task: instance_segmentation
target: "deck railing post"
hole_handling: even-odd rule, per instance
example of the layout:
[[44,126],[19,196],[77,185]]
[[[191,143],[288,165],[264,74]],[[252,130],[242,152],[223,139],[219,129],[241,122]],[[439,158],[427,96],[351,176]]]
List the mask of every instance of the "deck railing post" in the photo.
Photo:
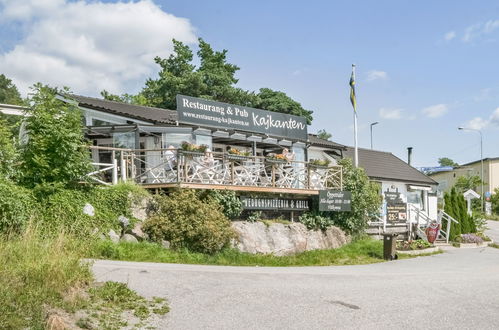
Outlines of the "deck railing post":
[[112,154],[112,162],[113,166],[112,171],[112,184],[114,185],[118,183],[118,163],[116,157],[116,153],[113,149]]
[[276,180],[275,179],[275,164],[273,163],[271,168],[272,176],[272,187],[275,187]]
[[126,162],[124,157],[123,152],[120,152],[120,169],[121,179],[124,183],[126,180],[126,173],[127,175],[126,166]]
[[451,222],[452,220],[447,217],[447,232],[446,243],[449,243],[450,232],[451,226]]

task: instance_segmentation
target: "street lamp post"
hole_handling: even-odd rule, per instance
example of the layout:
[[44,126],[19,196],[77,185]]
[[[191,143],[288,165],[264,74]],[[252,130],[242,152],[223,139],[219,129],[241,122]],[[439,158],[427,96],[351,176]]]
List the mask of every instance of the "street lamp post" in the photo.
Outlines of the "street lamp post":
[[481,190],[482,208],[482,212],[484,212],[484,185],[483,176],[484,172],[483,157],[483,138],[482,131],[478,129],[467,128],[463,127],[458,127],[459,130],[465,130],[478,132],[480,135],[480,150],[481,170]]
[[371,144],[371,149],[373,149],[373,126],[379,124],[379,122],[374,122],[370,124],[370,132],[371,142],[370,140]]

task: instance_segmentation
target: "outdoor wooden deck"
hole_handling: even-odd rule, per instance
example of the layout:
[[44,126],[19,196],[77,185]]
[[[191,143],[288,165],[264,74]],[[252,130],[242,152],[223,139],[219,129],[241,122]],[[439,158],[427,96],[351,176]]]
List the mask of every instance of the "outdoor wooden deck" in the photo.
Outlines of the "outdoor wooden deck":
[[250,192],[260,192],[317,195],[322,189],[342,189],[342,166],[319,166],[306,162],[290,161],[253,156],[240,156],[212,153],[199,153],[180,150],[150,150],[142,149],[138,150],[98,147],[92,147],[94,160],[104,158],[111,159],[111,162],[94,162],[95,170],[88,174],[89,178],[101,184],[115,184],[120,181],[133,181],[145,187],[154,189],[163,188],[220,189]]

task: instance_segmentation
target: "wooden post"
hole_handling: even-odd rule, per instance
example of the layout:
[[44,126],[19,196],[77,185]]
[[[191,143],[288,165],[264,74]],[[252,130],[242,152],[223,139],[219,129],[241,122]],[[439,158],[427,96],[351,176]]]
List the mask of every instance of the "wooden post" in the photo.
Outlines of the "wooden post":
[[272,187],[275,187],[275,163],[272,163],[271,172],[272,170]]
[[447,219],[447,232],[446,243],[449,243],[450,232],[451,226],[451,221],[452,221],[448,216]]
[[113,165],[112,172],[112,184],[115,185],[118,183],[118,163],[116,158],[113,158],[112,161]]
[[120,171],[121,177],[121,179],[124,183],[126,180],[126,163],[124,158],[123,151],[121,151],[120,154],[120,167],[121,173]]
[[234,163],[235,163],[234,161],[230,161],[231,171],[231,184],[234,185],[234,180],[235,172]]
[[308,162],[307,167],[307,189],[311,189],[310,186],[311,188],[310,181],[310,165]]

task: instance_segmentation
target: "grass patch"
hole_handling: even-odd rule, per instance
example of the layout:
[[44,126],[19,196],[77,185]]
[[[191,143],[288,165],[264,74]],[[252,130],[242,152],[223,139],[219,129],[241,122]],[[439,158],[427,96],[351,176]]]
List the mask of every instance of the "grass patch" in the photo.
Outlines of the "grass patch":
[[242,266],[319,266],[369,264],[383,261],[383,242],[369,239],[363,239],[333,250],[319,250],[309,251],[290,256],[280,256],[243,253],[233,249],[226,249],[218,253],[212,254],[193,253],[186,250],[175,250],[165,249],[157,244],[145,242],[136,243],[100,241],[95,245],[91,255],[92,258],[148,262],[174,263]]
[[147,300],[120,283],[107,282],[101,286],[95,286],[89,264],[81,261],[89,252],[90,242],[60,234],[56,237],[46,237],[32,227],[28,227],[27,231],[19,236],[0,235],[0,329],[15,329],[72,328],[76,326],[86,329],[117,329],[130,323],[134,325],[147,325],[146,320],[154,314],[163,314],[169,311],[168,305],[164,299],[158,298]]
[[490,247],[499,249],[499,244],[495,243],[490,243],[488,246]]

